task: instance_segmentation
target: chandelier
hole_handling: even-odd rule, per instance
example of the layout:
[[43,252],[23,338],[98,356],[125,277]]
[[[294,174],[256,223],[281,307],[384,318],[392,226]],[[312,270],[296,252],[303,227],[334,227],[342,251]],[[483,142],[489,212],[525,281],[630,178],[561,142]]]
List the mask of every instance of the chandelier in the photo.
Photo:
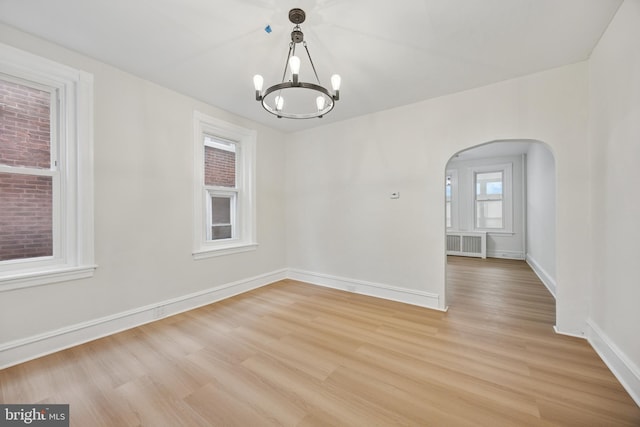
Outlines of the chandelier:
[[[317,72],[299,24],[305,21],[306,15],[302,9],[294,8],[289,11],[289,19],[294,25],[291,35],[291,40],[281,82],[262,90],[264,81],[262,75],[255,75],[253,79],[255,88],[256,100],[260,102],[265,110],[279,118],[304,119],[322,117],[334,108],[335,102],[339,100],[339,91],[341,80],[340,76],[336,74],[331,76],[331,81],[333,93],[321,85]],[[296,55],[296,48],[301,43],[307,55],[309,64],[315,76],[317,83],[305,82],[300,80],[301,59]],[[287,68],[290,72],[290,80],[284,81],[287,77]]]

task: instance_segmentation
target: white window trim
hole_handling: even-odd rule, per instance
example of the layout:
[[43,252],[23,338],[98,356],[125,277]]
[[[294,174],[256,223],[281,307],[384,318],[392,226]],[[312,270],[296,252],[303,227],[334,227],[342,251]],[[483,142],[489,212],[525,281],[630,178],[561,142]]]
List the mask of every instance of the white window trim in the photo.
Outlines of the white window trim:
[[[471,182],[471,198],[472,209],[469,209],[470,218],[468,223],[472,225],[473,231],[486,232],[489,234],[513,234],[513,177],[512,173],[513,167],[513,163],[505,163],[501,164],[475,166],[468,168]],[[503,176],[503,228],[476,228],[476,186],[475,179],[476,173],[485,173],[488,172],[502,172]]]
[[236,145],[235,143],[231,143],[227,145],[215,140],[204,141],[205,146],[218,149],[224,151],[232,152],[236,153]]
[[[256,239],[255,164],[256,132],[212,117],[200,112],[194,111],[194,187],[193,258],[196,260],[248,251],[256,249],[258,245]],[[214,194],[218,191],[204,185],[204,149],[205,145],[203,141],[205,134],[236,143],[236,149],[239,174],[236,178],[237,198],[237,210],[235,214],[236,227],[234,227],[234,236],[230,239],[222,239],[214,241],[208,240],[210,233],[207,229],[207,205],[210,194]]]
[[0,292],[14,289],[84,278],[92,276],[96,267],[94,260],[93,187],[93,76],[89,74],[0,43],[0,74],[32,82],[51,88],[57,92],[58,103],[57,108],[61,119],[59,123],[52,121],[52,133],[58,134],[58,147],[53,146],[52,150],[58,149],[57,158],[61,164],[59,170],[52,168],[50,172],[59,174],[56,192],[61,196],[54,199],[54,212],[59,212],[53,220],[54,254],[50,257],[4,261],[0,263]]
[[[447,176],[451,176],[451,227],[445,227],[449,231],[458,230],[459,224],[458,182],[458,174],[456,169],[446,170],[445,177],[445,181]],[[445,206],[446,204],[446,193],[445,195]],[[446,224],[446,216],[445,218],[445,226]],[[445,183],[446,186],[446,180]]]

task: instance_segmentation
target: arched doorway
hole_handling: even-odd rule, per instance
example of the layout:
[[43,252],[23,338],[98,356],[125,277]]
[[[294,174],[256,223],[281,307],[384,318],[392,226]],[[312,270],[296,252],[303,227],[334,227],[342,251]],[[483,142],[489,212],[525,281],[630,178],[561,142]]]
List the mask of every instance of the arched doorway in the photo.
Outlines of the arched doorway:
[[[556,259],[556,173],[555,158],[550,148],[543,142],[531,140],[503,140],[484,143],[455,153],[448,162],[445,169],[445,251],[449,256],[485,257],[526,261],[554,297],[556,289],[555,275]],[[445,284],[445,297],[448,306],[456,303],[447,292],[447,278]]]

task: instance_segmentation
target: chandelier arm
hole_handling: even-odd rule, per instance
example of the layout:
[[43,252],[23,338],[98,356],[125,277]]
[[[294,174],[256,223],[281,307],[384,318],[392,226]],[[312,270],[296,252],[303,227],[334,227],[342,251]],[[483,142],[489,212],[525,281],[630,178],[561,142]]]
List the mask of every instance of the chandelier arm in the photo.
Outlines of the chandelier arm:
[[316,69],[310,54],[306,41],[302,43],[306,51],[311,65],[315,75],[317,81],[319,85],[321,85]]

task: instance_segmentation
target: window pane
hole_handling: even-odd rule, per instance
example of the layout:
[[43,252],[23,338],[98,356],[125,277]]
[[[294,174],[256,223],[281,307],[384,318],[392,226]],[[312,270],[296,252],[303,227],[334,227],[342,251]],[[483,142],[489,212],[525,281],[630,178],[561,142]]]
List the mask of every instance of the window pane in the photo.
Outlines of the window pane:
[[49,92],[40,90],[27,86],[0,79],[0,164],[6,165],[48,169],[50,165],[50,112],[51,96]]
[[446,201],[451,201],[451,176],[447,176],[446,178],[446,182],[445,191]]
[[231,199],[228,197],[217,197],[213,196],[212,199],[212,224],[230,224],[231,220]]
[[53,255],[52,223],[52,177],[4,173],[0,173],[0,261],[47,256]]
[[225,239],[230,239],[232,236],[232,226],[228,225],[224,226],[212,226],[212,240]]
[[502,190],[503,184],[502,172],[490,172],[486,173],[476,173],[476,200],[490,200],[502,199],[503,189]]
[[232,197],[211,196],[211,208],[212,240],[232,238],[233,234],[231,219],[232,217]]
[[489,195],[502,195],[502,182],[487,182],[486,187],[486,194]]
[[502,200],[487,200],[485,201],[476,201],[476,228],[486,229],[493,228],[499,229],[503,227],[503,205]]
[[215,140],[205,135],[205,185],[224,187],[230,187],[232,188],[236,186],[236,148],[234,143],[223,141]]
[[446,227],[449,228],[452,226],[451,223],[451,203],[452,202],[448,201],[446,203]]

